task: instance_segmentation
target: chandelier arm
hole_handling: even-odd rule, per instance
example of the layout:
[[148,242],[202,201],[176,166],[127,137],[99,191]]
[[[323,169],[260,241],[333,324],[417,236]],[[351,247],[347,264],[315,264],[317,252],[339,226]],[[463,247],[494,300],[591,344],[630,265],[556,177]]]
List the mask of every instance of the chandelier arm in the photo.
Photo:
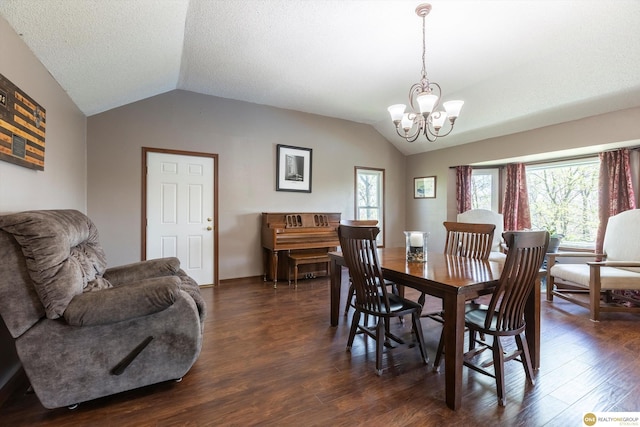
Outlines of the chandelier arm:
[[446,133],[440,133],[436,134],[430,130],[429,131],[432,135],[436,136],[436,138],[440,137],[444,137],[448,135],[452,132],[453,128],[453,125],[451,125]]
[[409,95],[410,105],[413,111],[417,111],[416,110],[415,104],[414,106],[415,96],[416,96],[422,92],[423,92],[421,83],[414,83],[416,84],[412,85],[409,91]]
[[440,136],[431,131],[429,124],[426,124],[424,130],[423,134],[429,142],[436,142],[436,140]]
[[413,136],[408,137],[404,137],[407,142],[412,143],[416,141],[420,135],[420,129],[418,129]]
[[419,122],[417,127],[413,133],[406,134],[402,132],[401,131],[400,125],[396,126],[396,131],[399,136],[403,138],[408,142],[415,142],[421,133],[422,128],[419,124]]

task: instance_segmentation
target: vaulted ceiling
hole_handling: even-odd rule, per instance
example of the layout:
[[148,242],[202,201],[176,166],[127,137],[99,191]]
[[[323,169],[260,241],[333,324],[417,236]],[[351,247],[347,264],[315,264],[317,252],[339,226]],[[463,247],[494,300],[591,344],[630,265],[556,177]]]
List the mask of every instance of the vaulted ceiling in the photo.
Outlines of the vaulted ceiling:
[[426,19],[426,60],[428,77],[442,86],[444,100],[459,99],[466,101],[453,133],[435,143],[415,142],[410,144],[397,136],[385,108],[393,103],[408,103],[408,89],[420,79],[422,47],[422,21],[415,13],[419,0],[0,0],[0,15],[4,17],[87,116],[175,89],[180,89],[370,124],[407,155],[460,144],[640,105],[640,0],[530,0],[493,1],[431,0],[433,9]]

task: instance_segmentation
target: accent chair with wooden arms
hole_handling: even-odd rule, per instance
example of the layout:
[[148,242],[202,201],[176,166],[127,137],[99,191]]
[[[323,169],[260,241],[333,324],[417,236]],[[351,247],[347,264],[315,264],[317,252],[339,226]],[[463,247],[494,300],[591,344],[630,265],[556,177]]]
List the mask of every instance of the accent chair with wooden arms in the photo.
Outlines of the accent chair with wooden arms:
[[[640,300],[615,294],[615,291],[640,291],[640,208],[622,212],[608,219],[603,245],[603,254],[576,252],[552,253],[548,254],[547,277],[547,300],[552,301],[555,296],[590,309],[590,320],[599,321],[601,312],[627,312],[640,313]],[[590,258],[591,262],[576,263],[579,258]],[[624,301],[616,302],[614,298]],[[562,262],[569,258],[569,262]],[[600,257],[602,261],[595,261]],[[588,299],[584,298],[587,293]]]
[[[420,318],[422,306],[415,302],[389,292],[384,284],[384,279],[377,252],[376,237],[379,232],[379,227],[368,227],[340,225],[338,231],[342,252],[351,277],[355,291],[355,309],[351,324],[350,332],[346,349],[350,352],[356,333],[359,331],[376,340],[376,371],[377,375],[382,375],[382,357],[383,347],[391,339],[402,344],[402,339],[390,333],[390,318],[412,315],[412,330],[415,335],[423,361],[427,365],[428,359]],[[375,318],[375,325],[360,324],[360,317],[363,315]]]

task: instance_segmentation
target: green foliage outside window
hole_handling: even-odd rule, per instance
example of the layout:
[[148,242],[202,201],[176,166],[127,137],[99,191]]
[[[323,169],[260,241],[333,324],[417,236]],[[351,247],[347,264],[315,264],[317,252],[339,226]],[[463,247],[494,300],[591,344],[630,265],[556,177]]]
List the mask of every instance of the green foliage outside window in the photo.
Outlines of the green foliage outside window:
[[599,163],[597,159],[587,161],[552,165],[527,167],[527,183],[531,215],[532,229],[546,229],[552,234],[559,234],[563,236],[563,244],[574,243],[578,246],[591,244],[595,241],[598,224],[598,185]]

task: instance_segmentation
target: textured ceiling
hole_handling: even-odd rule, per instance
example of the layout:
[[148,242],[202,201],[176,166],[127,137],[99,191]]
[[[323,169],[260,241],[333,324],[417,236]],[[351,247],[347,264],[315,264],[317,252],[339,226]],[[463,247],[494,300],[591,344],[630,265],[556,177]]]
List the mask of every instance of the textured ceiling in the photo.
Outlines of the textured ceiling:
[[414,13],[419,0],[0,0],[0,12],[87,116],[177,88],[207,94],[371,124],[405,154],[412,154],[640,105],[640,0],[431,1],[433,9],[427,20],[427,71],[430,79],[442,85],[444,99],[462,99],[466,102],[453,133],[434,144],[417,141],[410,144],[396,136],[385,107],[394,103],[407,103],[408,88],[420,78],[422,42],[421,19]]

